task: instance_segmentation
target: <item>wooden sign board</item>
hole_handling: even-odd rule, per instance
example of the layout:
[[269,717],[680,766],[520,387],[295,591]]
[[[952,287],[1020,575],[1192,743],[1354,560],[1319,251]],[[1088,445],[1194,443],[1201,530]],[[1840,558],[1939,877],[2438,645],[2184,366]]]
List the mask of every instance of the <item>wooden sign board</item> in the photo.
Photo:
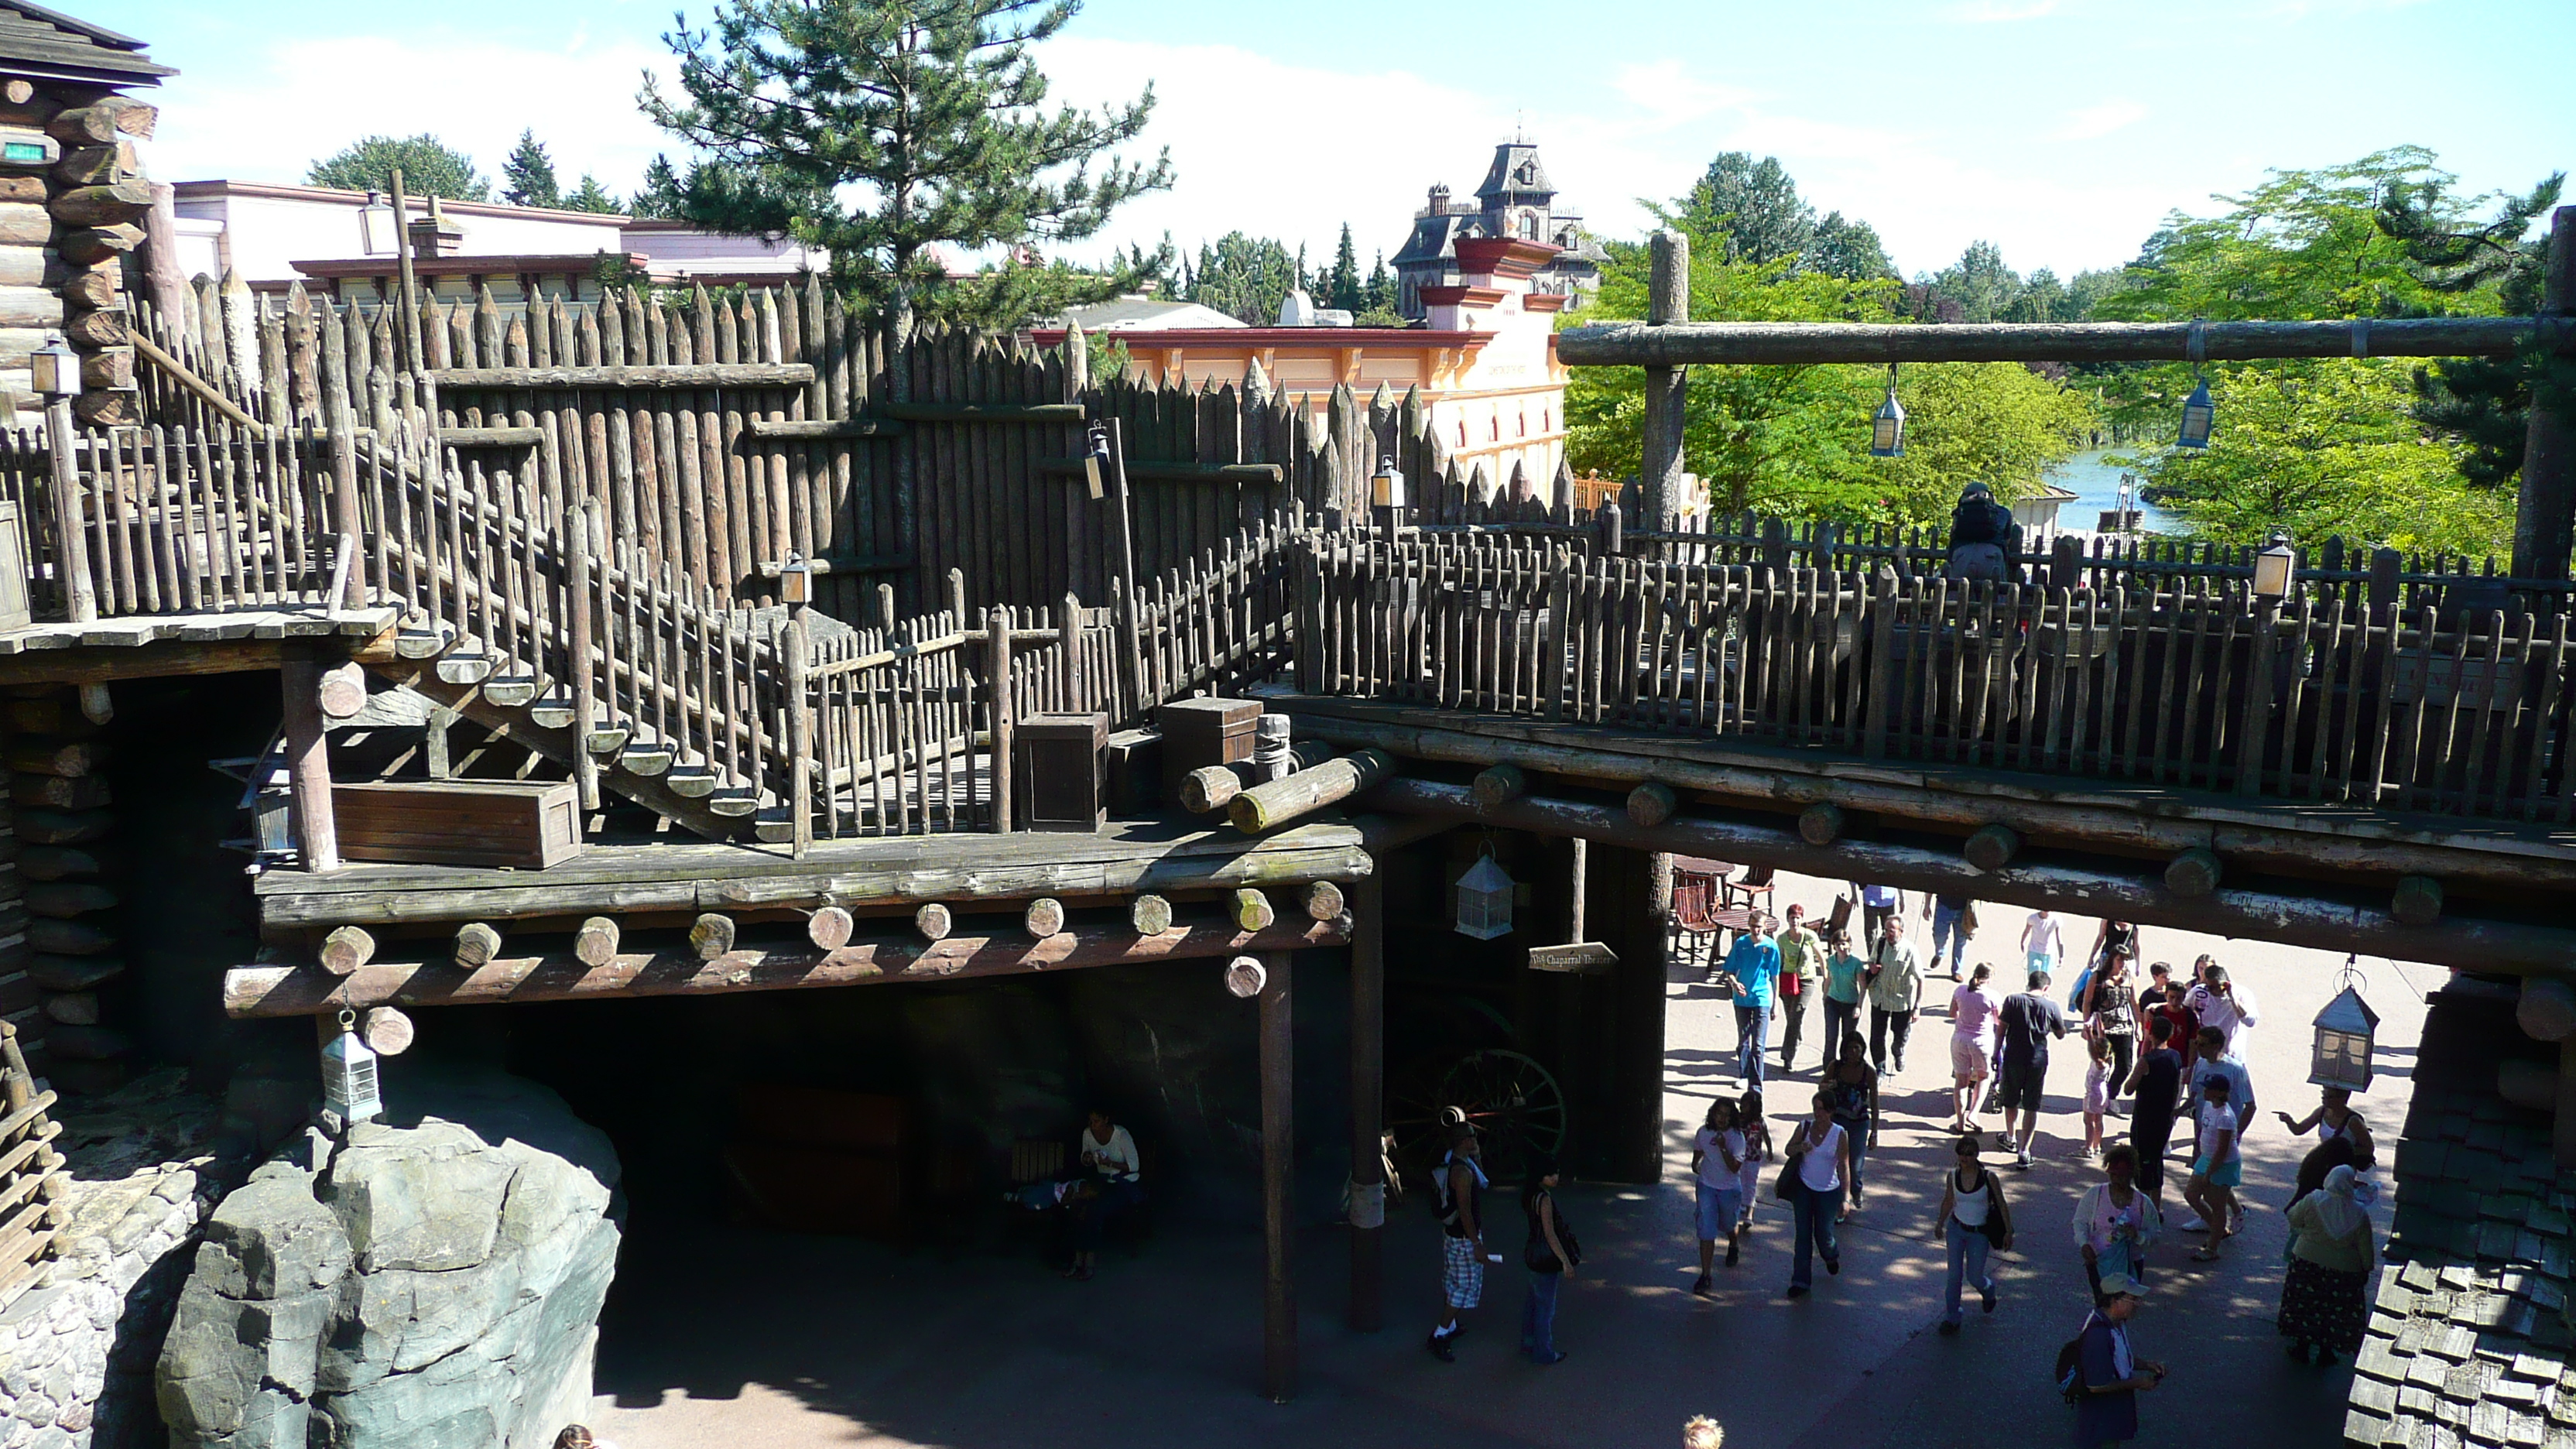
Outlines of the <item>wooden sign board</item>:
[[1567,944],[1531,947],[1528,954],[1528,965],[1531,970],[1571,974],[1595,974],[1608,971],[1619,963],[1612,948],[1601,942],[1577,942]]
[[578,854],[583,847],[576,785],[572,782],[532,782],[485,780],[407,780],[334,784],[333,807],[341,854],[351,860],[512,867],[540,870]]

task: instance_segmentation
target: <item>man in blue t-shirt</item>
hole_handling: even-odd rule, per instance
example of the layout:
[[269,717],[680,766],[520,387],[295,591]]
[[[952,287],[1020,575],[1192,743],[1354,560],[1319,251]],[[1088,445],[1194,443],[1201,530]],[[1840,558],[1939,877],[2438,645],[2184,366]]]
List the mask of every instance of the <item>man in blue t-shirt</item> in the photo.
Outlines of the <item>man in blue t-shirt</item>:
[[1767,914],[1756,911],[1728,953],[1721,975],[1732,984],[1739,1034],[1738,1073],[1748,1085],[1759,1089],[1764,1081],[1764,1055],[1767,1050],[1767,1034],[1781,960]]

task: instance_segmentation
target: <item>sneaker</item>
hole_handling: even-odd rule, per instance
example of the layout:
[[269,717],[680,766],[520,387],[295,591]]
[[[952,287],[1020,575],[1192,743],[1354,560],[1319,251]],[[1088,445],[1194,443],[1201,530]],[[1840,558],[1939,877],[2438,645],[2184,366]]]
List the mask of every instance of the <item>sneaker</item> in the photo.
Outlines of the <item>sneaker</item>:
[[1831,1275],[1839,1275],[1840,1269],[1840,1262],[1839,1257],[1825,1259],[1827,1271]]
[[1938,1332],[1943,1336],[1956,1336],[1962,1330],[1959,1321],[1946,1318],[1939,1323]]
[[1427,1341],[1427,1348],[1433,1356],[1444,1363],[1455,1363],[1454,1349],[1450,1342],[1450,1335],[1441,1335],[1435,1332]]
[[1905,1069],[1905,1062],[1902,1055],[1898,1054],[1893,1058],[1894,1065],[1893,1069],[1895,1073],[1901,1074]]
[[1726,1266],[1731,1268],[1738,1266],[1740,1259],[1740,1244],[1730,1241],[1724,1260]]
[[2021,1152],[2016,1155],[2014,1166],[2017,1171],[2029,1171],[2033,1165],[2033,1160],[2029,1152]]
[[1532,1356],[1532,1362],[1538,1366],[1548,1366],[1562,1361],[1568,1356],[1563,1350],[1557,1350],[1546,1356]]
[[[1708,1275],[1703,1274],[1697,1277],[1690,1291],[1695,1296],[1707,1297],[1711,1295],[1712,1289],[1712,1281]],[[1730,1266],[1733,1259],[1730,1253]]]
[[1811,1290],[1807,1285],[1793,1284],[1786,1289],[1785,1297],[1793,1300],[1808,1296]]
[[2180,1225],[2179,1231],[2190,1233],[2205,1233],[2209,1231],[2209,1225],[2199,1217],[2195,1215]]
[[1990,1281],[1980,1288],[1983,1312],[1990,1314],[1996,1311],[1998,1300],[1996,1289]]

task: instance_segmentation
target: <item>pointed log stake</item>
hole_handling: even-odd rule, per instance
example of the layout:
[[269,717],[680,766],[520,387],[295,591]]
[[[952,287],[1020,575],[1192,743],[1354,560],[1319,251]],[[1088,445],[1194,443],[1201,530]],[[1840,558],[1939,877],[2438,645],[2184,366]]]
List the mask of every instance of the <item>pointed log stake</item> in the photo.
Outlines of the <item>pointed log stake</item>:
[[1063,931],[1066,920],[1066,912],[1061,902],[1051,898],[1039,898],[1029,903],[1024,912],[1024,926],[1030,936],[1042,940]]
[[2391,914],[2402,924],[2413,926],[2431,925],[2440,919],[2444,909],[2444,891],[2440,881],[2428,876],[2410,875],[2400,879],[2392,895]]
[[495,927],[483,922],[470,922],[458,928],[455,939],[454,958],[457,965],[469,969],[479,968],[499,956],[503,941],[501,934]]
[[1173,907],[1167,898],[1153,894],[1140,894],[1131,900],[1129,906],[1129,920],[1132,929],[1140,936],[1156,936],[1169,929],[1173,918]]
[[915,912],[914,919],[917,929],[926,940],[936,942],[946,939],[950,934],[953,924],[950,911],[945,905],[935,902],[922,904]]
[[331,931],[326,937],[319,955],[325,969],[336,975],[345,976],[371,961],[377,946],[371,934],[359,926],[345,925]]
[[1329,881],[1314,881],[1300,888],[1300,898],[1306,914],[1313,920],[1331,920],[1343,914],[1346,908],[1345,894],[1339,885]]
[[1846,826],[1846,818],[1842,808],[1827,802],[1820,802],[1809,806],[1799,817],[1797,829],[1800,838],[1810,845],[1822,847],[1833,844],[1841,835]]
[[1376,749],[1362,749],[1282,779],[1253,787],[1236,796],[1228,806],[1229,817],[1236,828],[1247,833],[1264,832],[1373,787],[1395,775],[1397,768],[1394,758]]
[[825,906],[812,911],[807,920],[807,933],[809,941],[818,948],[828,951],[839,948],[851,939],[854,929],[854,919],[848,911],[836,906]]
[[1247,931],[1260,931],[1268,929],[1276,920],[1275,909],[1266,895],[1257,889],[1241,888],[1232,892],[1228,905],[1229,914],[1238,926]]
[[585,920],[576,932],[573,953],[577,960],[594,967],[603,965],[617,956],[621,933],[618,923],[608,917],[594,916]]
[[697,917],[689,932],[690,945],[700,960],[713,960],[731,951],[736,937],[736,924],[730,917],[720,913],[704,913]]
[[362,1018],[360,1034],[370,1048],[383,1056],[399,1056],[411,1046],[416,1036],[414,1024],[406,1014],[397,1008],[386,1006],[369,1008]]
[[1243,789],[1241,780],[1231,766],[1219,765],[1191,770],[1179,785],[1179,799],[1184,808],[1194,813],[1205,814],[1225,810]]
[[1483,805],[1500,805],[1525,795],[1528,787],[1526,774],[1520,767],[1506,763],[1492,766],[1478,773],[1472,784],[1474,796]]
[[2164,880],[2168,889],[2178,896],[2192,897],[2205,896],[2216,890],[2223,876],[2223,863],[2215,853],[2206,849],[2195,847],[2181,852],[2168,865],[2164,873]]
[[1653,828],[1670,821],[1677,807],[1676,795],[1668,786],[1652,781],[1637,785],[1627,796],[1626,808],[1629,818],[1640,827]]
[[1980,870],[1999,870],[2010,864],[2022,848],[2022,837],[2009,827],[1998,824],[1990,824],[1979,829],[1969,837],[1963,848],[1965,858]]

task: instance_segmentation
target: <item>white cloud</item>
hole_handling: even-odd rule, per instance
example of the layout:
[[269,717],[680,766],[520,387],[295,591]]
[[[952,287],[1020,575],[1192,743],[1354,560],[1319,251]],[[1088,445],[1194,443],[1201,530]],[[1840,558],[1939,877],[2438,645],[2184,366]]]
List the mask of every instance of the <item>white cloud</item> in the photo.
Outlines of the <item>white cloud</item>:
[[1612,79],[1612,89],[1658,125],[1671,126],[1699,120],[1720,111],[1742,106],[1753,98],[1753,93],[1738,88],[1710,83],[1691,71],[1679,59],[1669,58],[1651,63],[1622,65]]
[[2095,139],[2145,119],[2150,113],[2147,107],[2137,101],[2124,99],[2110,101],[2073,111],[2055,134],[2059,139],[2078,141]]
[[469,154],[497,185],[500,163],[525,128],[546,144],[567,190],[589,171],[613,191],[631,191],[654,152],[679,149],[639,113],[634,100],[647,68],[669,75],[669,55],[661,46],[639,39],[596,40],[577,26],[567,44],[540,49],[436,32],[400,36],[291,39],[257,50],[259,72],[186,70],[165,87],[151,164],[160,180],[229,179],[300,183],[309,164],[366,135],[431,133]]
[[1960,23],[1977,24],[2014,22],[2045,17],[2060,9],[2060,0],[1967,0],[1943,10],[1943,18]]

